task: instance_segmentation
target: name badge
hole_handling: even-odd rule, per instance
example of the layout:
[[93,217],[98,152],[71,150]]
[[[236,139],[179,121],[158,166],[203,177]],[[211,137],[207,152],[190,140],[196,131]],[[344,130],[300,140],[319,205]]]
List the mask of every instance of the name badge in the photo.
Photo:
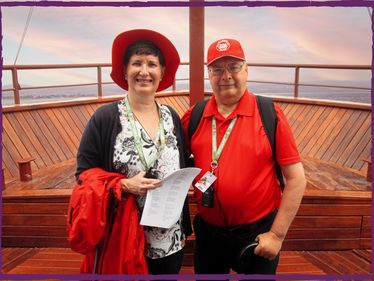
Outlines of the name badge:
[[214,174],[209,171],[208,171],[200,178],[198,182],[195,183],[195,187],[199,189],[201,192],[205,192],[215,181],[217,178]]

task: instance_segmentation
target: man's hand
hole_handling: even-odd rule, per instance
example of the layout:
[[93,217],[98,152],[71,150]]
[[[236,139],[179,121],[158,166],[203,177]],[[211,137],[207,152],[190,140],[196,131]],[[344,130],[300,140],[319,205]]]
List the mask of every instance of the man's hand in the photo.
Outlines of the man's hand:
[[280,251],[282,246],[283,241],[284,240],[279,237],[274,233],[274,232],[271,231],[264,233],[257,236],[256,239],[259,243],[259,244],[254,250],[254,254],[258,255],[265,258],[269,260],[274,260]]

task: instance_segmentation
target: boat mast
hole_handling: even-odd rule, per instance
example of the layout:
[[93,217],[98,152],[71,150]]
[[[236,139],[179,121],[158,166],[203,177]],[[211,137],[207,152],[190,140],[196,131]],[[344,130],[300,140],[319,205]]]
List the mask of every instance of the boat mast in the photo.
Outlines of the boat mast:
[[189,38],[189,59],[190,63],[189,68],[189,76],[190,84],[189,82],[190,92],[190,105],[193,105],[197,102],[204,99],[204,8],[202,0],[190,0],[191,5],[189,8],[189,19],[190,23]]

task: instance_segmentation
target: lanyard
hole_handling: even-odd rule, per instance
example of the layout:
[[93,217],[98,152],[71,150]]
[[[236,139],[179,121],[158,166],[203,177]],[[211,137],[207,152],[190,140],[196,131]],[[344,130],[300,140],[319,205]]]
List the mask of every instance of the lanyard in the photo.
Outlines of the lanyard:
[[[146,171],[152,166],[147,164],[144,154],[140,136],[135,123],[135,118],[132,110],[128,100],[128,96],[127,95],[124,99],[126,107],[126,112],[128,116],[131,126],[132,131],[134,138],[135,145],[141,161]],[[165,145],[166,141],[165,140],[164,127],[162,115],[160,112],[158,131],[159,129],[160,143],[161,143],[159,148],[157,150],[157,145],[156,148],[159,156]]]
[[229,137],[237,119],[237,118],[232,119],[225,133],[217,150],[217,137],[216,120],[214,116],[213,115],[212,124],[212,160],[211,164],[212,172],[218,167],[218,160]]

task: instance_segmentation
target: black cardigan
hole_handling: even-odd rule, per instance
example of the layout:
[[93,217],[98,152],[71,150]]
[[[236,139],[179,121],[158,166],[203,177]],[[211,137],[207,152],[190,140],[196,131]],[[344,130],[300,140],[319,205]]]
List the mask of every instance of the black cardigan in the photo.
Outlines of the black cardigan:
[[[77,162],[76,179],[85,170],[95,167],[99,167],[109,172],[115,172],[113,168],[113,163],[114,147],[116,138],[122,129],[120,122],[118,106],[118,101],[100,107],[92,116],[87,125],[83,133],[77,154]],[[182,168],[186,167],[186,161],[188,158],[188,153],[186,149],[186,144],[183,129],[178,115],[172,107],[168,107],[172,115],[174,126],[174,133],[177,137],[178,147],[180,158],[180,167]],[[192,234],[188,198],[186,198],[183,209],[182,229],[186,236]]]

